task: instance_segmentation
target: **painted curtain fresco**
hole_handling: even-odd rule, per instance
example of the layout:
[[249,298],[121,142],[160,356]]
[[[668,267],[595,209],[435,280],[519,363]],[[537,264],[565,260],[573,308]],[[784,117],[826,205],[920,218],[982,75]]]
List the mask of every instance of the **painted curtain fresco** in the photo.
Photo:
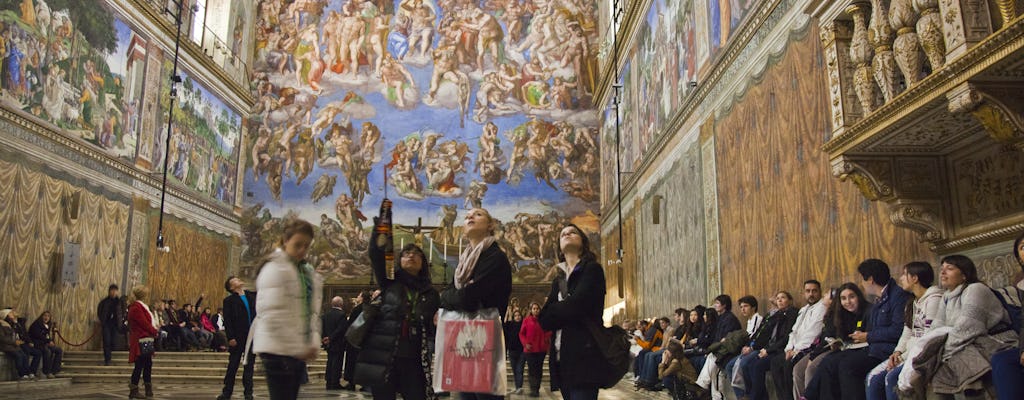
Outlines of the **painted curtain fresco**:
[[[190,188],[231,206],[235,202],[237,170],[242,123],[240,116],[201,84],[193,79],[186,71],[178,70],[182,81],[177,90],[168,156],[168,177]],[[161,118],[155,136],[153,158],[154,169],[162,171],[167,124],[167,110],[170,106],[169,89],[164,89],[160,97]],[[172,63],[165,59],[161,76],[171,76]]]
[[[558,227],[569,221],[580,223],[596,240],[599,175],[598,116],[590,101],[598,78],[595,43],[597,37],[596,2],[589,0],[331,0],[322,2],[302,0],[267,0],[259,2],[253,85],[258,103],[246,146],[245,199],[243,264],[252,264],[273,247],[281,220],[298,216],[319,225],[320,237],[312,250],[317,267],[330,281],[362,283],[370,276],[365,254],[370,221],[385,193],[394,201],[396,222],[440,227],[416,232],[399,231],[399,241],[416,240],[428,248],[429,260],[438,270],[445,260],[454,267],[462,209],[482,205],[502,222],[499,241],[516,266],[516,282],[542,282],[554,263]],[[445,272],[435,271],[435,280],[443,279]]]
[[21,109],[57,126],[72,136],[80,138],[101,148],[116,157],[134,161],[138,134],[140,102],[143,88],[144,54],[145,40],[133,32],[116,14],[101,1],[54,0],[2,0],[0,5],[0,41],[2,52],[0,72],[0,98],[9,107]]
[[861,260],[872,257],[883,259],[894,268],[912,260],[934,260],[933,256],[912,231],[897,227],[890,222],[886,204],[866,200],[853,184],[841,182],[832,176],[827,155],[819,150],[830,130],[828,115],[829,100],[817,27],[813,26],[802,39],[792,42],[777,65],[770,66],[762,82],[749,89],[744,98],[716,123],[715,132],[720,214],[721,270],[724,292],[737,296],[750,293],[763,299],[776,290],[797,290],[805,279],[816,278],[827,286],[836,286],[846,281],[859,282],[855,267]]

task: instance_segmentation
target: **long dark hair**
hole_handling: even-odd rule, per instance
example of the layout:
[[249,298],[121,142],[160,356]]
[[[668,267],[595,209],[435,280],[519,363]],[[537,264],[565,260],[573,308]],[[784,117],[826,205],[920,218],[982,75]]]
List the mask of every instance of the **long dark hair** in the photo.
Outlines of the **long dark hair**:
[[[934,282],[934,271],[932,267],[928,262],[922,261],[914,261],[903,265],[904,274],[917,277],[920,285],[926,288],[930,287]],[[916,298],[911,290],[909,293],[913,298],[906,302],[905,309],[905,326],[909,328],[913,328],[914,311],[915,303]]]
[[1024,243],[1024,233],[1023,233],[1015,240],[1013,248],[1013,253],[1017,261],[1024,271],[1024,254],[1020,250],[1022,243]]
[[[698,338],[703,331],[705,325],[704,320],[704,313],[706,309],[703,305],[698,305],[690,312],[696,312],[698,316],[697,321],[689,326],[690,338]],[[689,322],[689,315],[686,320]]]
[[557,252],[557,257],[559,262],[565,262],[565,257],[561,249],[560,242],[561,231],[566,227],[573,227],[581,237],[581,241],[580,258],[581,262],[587,260],[596,261],[597,259],[596,255],[590,248],[590,240],[584,231],[576,225],[571,223],[565,225],[559,232],[559,244]]
[[836,292],[836,296],[832,300],[832,304],[830,312],[832,315],[832,320],[836,332],[846,336],[841,332],[842,326],[842,315],[850,312],[843,308],[841,298],[843,292],[850,289],[855,295],[858,301],[857,311],[853,314],[859,318],[863,318],[864,312],[868,305],[867,301],[859,286],[851,282],[847,282],[840,286]]
[[707,320],[704,327],[703,326],[703,331],[706,332],[715,328],[716,322],[718,317],[717,311],[713,308],[707,308],[704,312],[703,318]]

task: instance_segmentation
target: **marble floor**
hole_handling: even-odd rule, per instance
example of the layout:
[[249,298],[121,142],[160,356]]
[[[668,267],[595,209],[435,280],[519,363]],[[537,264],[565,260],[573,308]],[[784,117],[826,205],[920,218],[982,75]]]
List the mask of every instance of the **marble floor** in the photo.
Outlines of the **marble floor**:
[[[123,385],[96,383],[81,383],[59,388],[41,388],[37,391],[21,391],[14,393],[0,393],[0,399],[34,400],[51,399],[127,399],[128,390],[127,383]],[[162,385],[156,382],[155,389],[155,399],[181,399],[186,400],[215,399],[221,389],[219,385]],[[606,400],[636,399],[669,400],[669,395],[665,392],[654,393],[634,391],[630,382],[623,380],[617,387],[599,392],[599,399]],[[301,388],[299,399],[371,399],[370,394],[347,391],[328,391],[319,385],[306,385]],[[542,389],[540,398],[547,400],[561,400],[560,394]],[[256,399],[270,399],[266,389],[257,384]],[[524,394],[506,396],[507,400],[524,400],[533,399]],[[234,399],[242,399],[240,382]]]

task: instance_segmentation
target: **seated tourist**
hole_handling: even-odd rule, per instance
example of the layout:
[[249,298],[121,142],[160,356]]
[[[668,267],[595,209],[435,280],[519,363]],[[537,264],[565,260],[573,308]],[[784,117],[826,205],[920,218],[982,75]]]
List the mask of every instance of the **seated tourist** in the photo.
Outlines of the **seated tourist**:
[[934,272],[932,266],[926,262],[919,261],[909,263],[903,266],[899,281],[900,286],[906,291],[914,296],[914,301],[907,303],[906,320],[902,334],[895,350],[888,360],[884,361],[869,373],[867,388],[867,400],[898,400],[897,380],[903,368],[904,359],[903,355],[908,353],[908,349],[913,348],[919,345],[918,340],[931,328],[932,322],[936,319],[943,292],[939,286],[932,286],[934,279]]
[[33,323],[29,329],[29,337],[35,348],[39,349],[42,354],[42,375],[48,378],[54,378],[61,370],[61,366],[63,355],[63,351],[61,347],[57,346],[53,338],[56,329],[53,325],[51,319],[51,313],[45,310]]
[[[792,305],[792,297],[787,291],[780,291],[775,295],[776,312],[768,317],[756,336],[752,338],[750,346],[744,349],[745,354],[739,363],[743,376],[746,392],[752,400],[768,400],[768,393],[765,382],[765,376],[771,365],[771,357],[782,353],[786,345],[798,312]],[[743,397],[743,390],[737,389],[737,397]]]
[[[827,315],[831,319],[822,334],[823,338],[821,347],[809,355],[812,360],[823,357],[814,374],[806,377],[809,381],[803,396],[808,400],[850,398],[864,398],[848,396],[840,380],[841,376],[851,373],[841,368],[851,360],[858,360],[868,353],[868,344],[856,333],[863,333],[870,328],[869,320],[872,307],[867,301],[858,286],[852,283],[844,283],[837,291],[838,299],[833,298],[830,310]],[[860,392],[864,391],[862,381]]]
[[[1024,398],[1024,354],[1021,350],[1024,346],[1024,324],[1022,324],[1018,341],[1018,348],[1013,348],[994,354],[992,358],[992,367],[993,381],[999,398],[1008,398],[1015,399]],[[1024,271],[1024,232],[1015,241],[1013,247],[1013,255]],[[1006,296],[1013,302],[1012,296],[1016,294],[1018,303],[1024,303],[1024,280],[1020,280],[1013,288],[1005,288]],[[1023,307],[1018,315],[1018,321],[1024,320],[1024,309]]]
[[3,351],[7,357],[11,358],[14,362],[17,374],[20,379],[26,380],[34,377],[30,371],[28,355],[22,350],[20,341],[17,337],[12,325],[10,324],[9,317],[14,311],[10,308],[0,309],[0,351]]
[[919,355],[912,359],[914,370],[924,376],[933,376],[928,388],[914,387],[916,393],[932,392],[950,394],[983,389],[982,377],[967,373],[964,368],[985,367],[990,365],[992,355],[1016,347],[1018,343],[1018,333],[1012,330],[1010,317],[1000,301],[989,287],[979,280],[976,266],[970,258],[962,255],[950,255],[941,259],[940,284],[945,291],[932,327],[939,335],[926,335]]

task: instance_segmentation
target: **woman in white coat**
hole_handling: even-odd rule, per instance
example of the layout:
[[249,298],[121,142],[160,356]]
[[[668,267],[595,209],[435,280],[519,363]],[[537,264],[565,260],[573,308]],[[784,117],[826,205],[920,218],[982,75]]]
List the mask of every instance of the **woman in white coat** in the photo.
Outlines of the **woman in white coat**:
[[286,224],[280,246],[267,257],[256,279],[256,318],[253,323],[250,335],[252,351],[260,356],[264,367],[270,397],[274,400],[293,399],[297,397],[306,362],[314,360],[319,351],[320,339],[320,312],[322,297],[322,279],[305,259],[314,235],[313,226],[304,220],[296,220]]

